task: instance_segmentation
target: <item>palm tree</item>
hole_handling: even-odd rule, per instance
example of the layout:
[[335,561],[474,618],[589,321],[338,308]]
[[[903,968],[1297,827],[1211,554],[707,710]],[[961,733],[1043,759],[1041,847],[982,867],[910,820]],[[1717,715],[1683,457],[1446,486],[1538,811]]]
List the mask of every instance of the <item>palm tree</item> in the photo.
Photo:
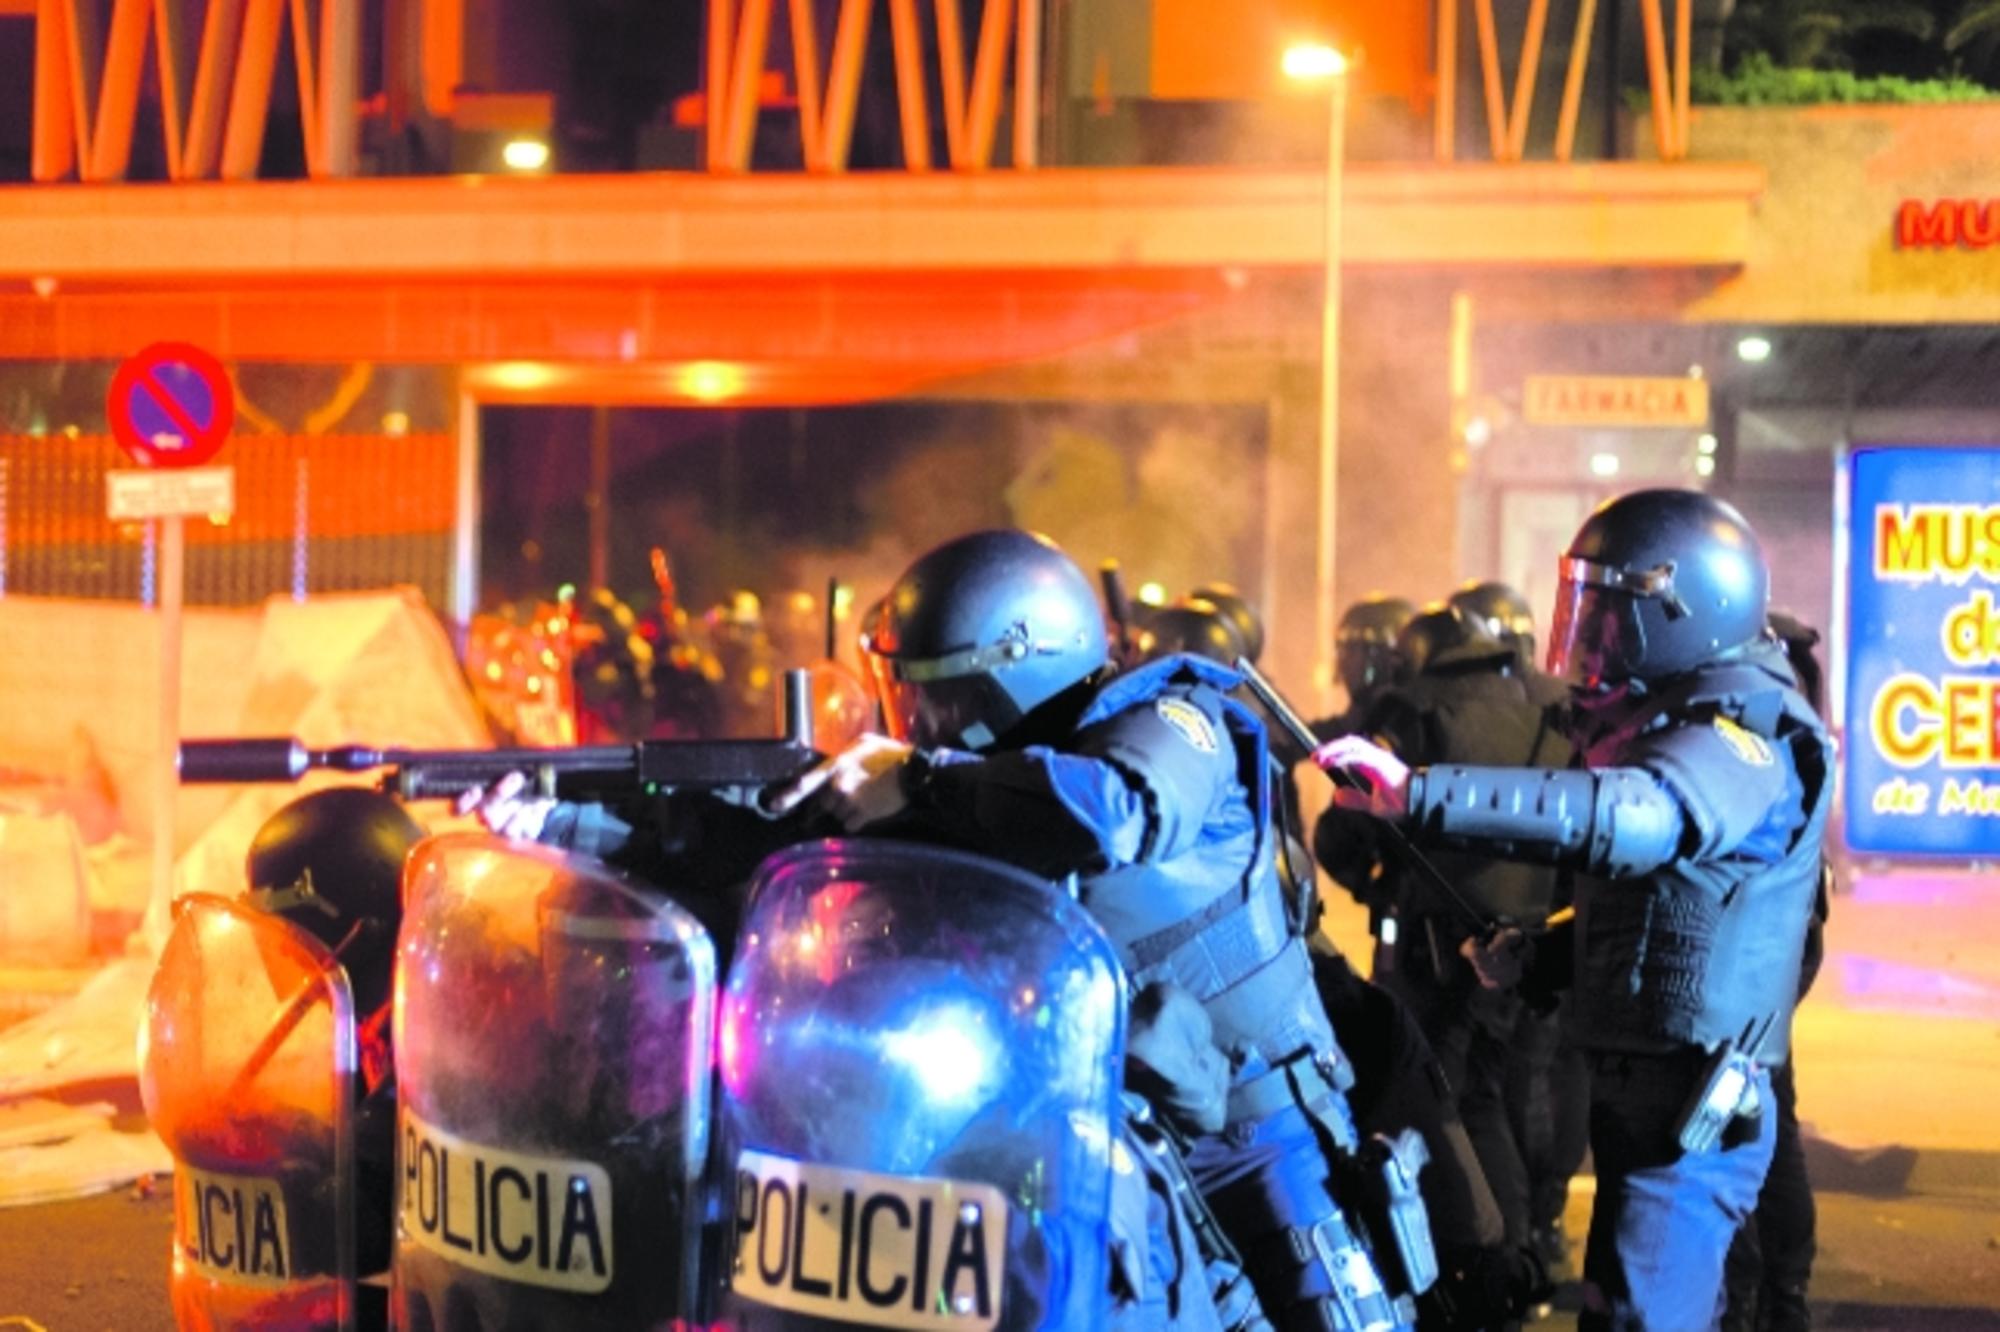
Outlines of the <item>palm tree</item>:
[[[1775,64],[1786,68],[1843,67],[1852,63],[1849,45],[1865,33],[1895,32],[1928,42],[1936,32],[1936,21],[1930,7],[1919,0],[1738,0],[1731,15],[1730,51],[1738,59],[1753,52],[1768,55]],[[1968,0],[1968,7],[1994,10],[1996,23],[2000,23],[2000,0]]]
[[2000,0],[1964,0],[1944,34],[1941,43],[1948,57],[1958,60],[1972,75],[1991,85],[1997,55],[2000,55]]
[[1727,30],[1738,0],[1696,0],[1692,26],[1692,62],[1695,67],[1718,73],[1723,72]]

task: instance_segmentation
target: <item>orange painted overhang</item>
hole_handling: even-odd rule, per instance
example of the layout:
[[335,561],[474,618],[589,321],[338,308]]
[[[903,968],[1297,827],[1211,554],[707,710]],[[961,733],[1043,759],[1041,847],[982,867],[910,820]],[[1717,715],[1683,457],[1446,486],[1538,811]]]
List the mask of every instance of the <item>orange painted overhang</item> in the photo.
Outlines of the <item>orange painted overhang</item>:
[[[662,368],[697,358],[730,361],[816,379],[835,371],[878,380],[861,397],[967,369],[1042,356],[1172,317],[1228,294],[1251,270],[1312,271],[1322,262],[1326,179],[1318,171],[1181,168],[824,176],[659,174],[544,178],[459,177],[270,183],[0,188],[0,358],[118,357],[158,335],[188,338],[236,360],[551,361],[626,367],[632,393],[646,397]],[[1450,268],[1731,267],[1743,262],[1763,173],[1757,167],[1623,163],[1582,165],[1354,166],[1344,180],[1343,241],[1347,265]]]

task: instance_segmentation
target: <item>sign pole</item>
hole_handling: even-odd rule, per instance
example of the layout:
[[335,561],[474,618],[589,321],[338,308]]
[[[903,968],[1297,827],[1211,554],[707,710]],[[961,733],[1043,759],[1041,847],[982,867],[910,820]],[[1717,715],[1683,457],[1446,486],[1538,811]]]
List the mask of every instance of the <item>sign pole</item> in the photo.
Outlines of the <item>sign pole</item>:
[[106,472],[107,515],[114,521],[157,520],[158,550],[156,571],[158,663],[151,892],[139,931],[129,945],[145,952],[159,946],[170,927],[177,832],[186,516],[203,514],[219,520],[234,512],[234,469],[208,465],[226,443],[234,420],[234,392],[226,368],[210,353],[186,343],[161,342],[150,345],[122,362],[113,377],[105,411],[113,434],[140,469]]
[[175,853],[178,780],[177,754],[180,735],[184,574],[185,518],[180,513],[159,517],[158,616],[158,651],[159,665],[153,812],[154,823],[152,893],[142,924],[142,937],[162,937],[170,923]]

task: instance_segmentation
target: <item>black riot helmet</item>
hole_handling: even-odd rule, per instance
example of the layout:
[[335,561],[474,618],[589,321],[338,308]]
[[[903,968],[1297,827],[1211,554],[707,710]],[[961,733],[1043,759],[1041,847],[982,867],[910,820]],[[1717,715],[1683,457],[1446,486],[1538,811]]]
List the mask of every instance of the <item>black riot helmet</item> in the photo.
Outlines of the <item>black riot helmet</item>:
[[1524,596],[1507,584],[1489,580],[1466,583],[1449,597],[1449,605],[1468,618],[1490,637],[1515,648],[1523,666],[1532,666],[1537,661],[1534,618],[1531,607]]
[[1338,674],[1349,696],[1358,700],[1398,682],[1409,670],[1396,645],[1403,629],[1416,614],[1416,607],[1404,598],[1374,594],[1350,606],[1342,614],[1336,629],[1335,642]]
[[1234,627],[1244,646],[1243,653],[1254,665],[1260,658],[1266,640],[1262,620],[1252,603],[1236,588],[1225,582],[1209,582],[1193,590],[1188,599],[1206,601],[1217,609]]
[[353,786],[317,791],[285,805],[264,822],[253,838],[247,857],[248,904],[285,917],[335,950],[350,979],[358,1018],[374,1013],[390,996],[396,938],[402,915],[401,872],[409,851],[425,834],[420,825],[389,795]]
[[1233,621],[1215,604],[1199,597],[1190,597],[1169,606],[1151,609],[1139,640],[1140,657],[1147,661],[1178,653],[1197,655],[1233,667],[1237,659],[1248,654],[1248,648]]
[[1397,637],[1396,650],[1411,673],[1422,673],[1444,654],[1482,643],[1497,656],[1502,645],[1484,631],[1481,626],[1447,602],[1432,603],[1409,620]]
[[1081,569],[1050,540],[1017,529],[977,532],[948,541],[916,560],[893,586],[864,633],[863,646],[890,734],[919,746],[948,746],[977,751],[989,748],[1036,709],[1095,676],[1110,659],[1107,629],[1094,587]]
[[1656,680],[1689,671],[1759,639],[1766,626],[1769,573],[1759,542],[1745,519],[1728,504],[1696,491],[1660,489],[1636,492],[1607,501],[1587,518],[1561,560],[1549,670],[1578,686],[1603,689],[1630,680]]
[[1799,682],[1799,690],[1817,714],[1823,711],[1824,673],[1815,650],[1821,641],[1821,635],[1817,630],[1792,613],[1773,609],[1768,616],[1770,629],[1782,646]]

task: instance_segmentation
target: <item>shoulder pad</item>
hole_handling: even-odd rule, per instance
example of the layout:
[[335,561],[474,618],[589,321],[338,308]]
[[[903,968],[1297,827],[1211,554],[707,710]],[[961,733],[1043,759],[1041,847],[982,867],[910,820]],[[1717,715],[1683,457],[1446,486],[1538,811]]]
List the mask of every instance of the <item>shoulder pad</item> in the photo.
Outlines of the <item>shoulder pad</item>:
[[1712,710],[1648,733],[1636,741],[1625,761],[1648,770],[1676,796],[1696,830],[1704,853],[1726,852],[1742,844],[1784,798],[1793,780],[1793,767],[1776,740],[1755,733],[1726,714]]
[[1098,692],[1078,722],[1078,726],[1089,726],[1143,702],[1178,684],[1204,684],[1225,695],[1245,681],[1241,675],[1202,656],[1175,654],[1116,674]]
[[1177,654],[1144,664],[1115,676],[1099,690],[1079,720],[1079,726],[1087,726],[1130,708],[1155,696],[1177,683],[1204,683],[1225,694],[1242,683],[1239,673],[1206,659],[1187,654]]

